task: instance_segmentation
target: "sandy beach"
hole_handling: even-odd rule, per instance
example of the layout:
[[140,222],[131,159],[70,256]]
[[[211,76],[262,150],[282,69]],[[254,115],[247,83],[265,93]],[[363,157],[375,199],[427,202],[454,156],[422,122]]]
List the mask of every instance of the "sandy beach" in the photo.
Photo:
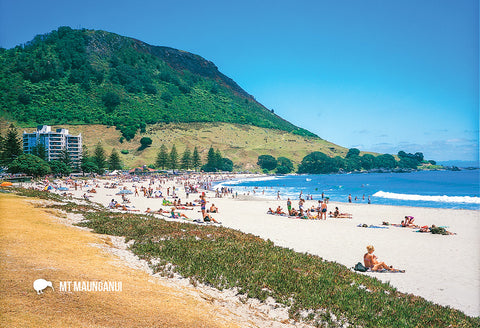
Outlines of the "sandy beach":
[[[317,255],[326,260],[340,263],[350,268],[362,261],[367,245],[374,245],[379,259],[397,268],[406,270],[406,273],[364,273],[389,283],[400,291],[420,296],[435,303],[457,309],[471,316],[480,316],[480,211],[460,210],[340,203],[328,203],[328,211],[333,211],[337,205],[341,212],[352,213],[353,219],[304,220],[266,214],[269,207],[274,208],[281,206],[286,210],[286,200],[270,200],[241,195],[233,200],[231,195],[218,199],[213,191],[207,191],[207,209],[213,202],[220,210],[212,216],[224,226],[270,239],[277,245]],[[133,191],[143,186],[149,188],[149,180],[139,181],[120,181],[115,178],[108,180],[90,181],[89,186],[78,187],[76,191],[70,186],[69,194],[76,198],[82,198],[84,194],[88,194],[90,200],[107,206],[113,198],[121,204],[123,198],[117,194],[122,188]],[[415,229],[390,226],[383,228],[371,228],[357,227],[361,224],[381,226],[383,221],[399,224],[406,215],[415,216],[415,224],[445,226],[456,235],[438,235],[415,232]],[[130,202],[125,204],[142,213],[148,208],[170,210],[169,206],[162,206],[162,198],[147,198],[140,193],[139,197],[132,194],[127,196]],[[166,197],[168,187],[176,186],[176,194],[183,202],[198,199],[198,194],[191,194],[187,198],[181,181],[170,180],[163,183],[155,182],[151,187],[161,190]],[[178,210],[193,219],[201,219],[200,208],[195,206],[194,210]],[[106,182],[121,182],[113,189],[103,188]],[[316,200],[306,200],[306,208],[316,204]],[[293,207],[298,208],[298,200],[292,200]],[[90,188],[95,188],[96,193],[87,193]],[[63,191],[51,191],[63,194]]]

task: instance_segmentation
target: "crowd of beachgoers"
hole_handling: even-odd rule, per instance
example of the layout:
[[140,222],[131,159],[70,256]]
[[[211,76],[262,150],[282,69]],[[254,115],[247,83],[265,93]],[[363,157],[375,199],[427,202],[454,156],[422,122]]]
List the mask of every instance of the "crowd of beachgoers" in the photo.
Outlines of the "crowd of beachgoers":
[[[398,272],[397,268],[405,269],[406,274],[378,275],[379,279],[387,281],[404,291],[414,293],[439,303],[456,307],[473,314],[480,313],[479,307],[480,301],[474,292],[479,290],[480,255],[472,259],[470,255],[480,249],[479,239],[475,232],[479,230],[478,211],[422,208],[352,203],[330,202],[327,195],[322,199],[313,199],[307,195],[291,198],[279,194],[277,199],[262,198],[261,191],[255,194],[226,187],[217,187],[217,182],[233,179],[253,177],[253,175],[203,174],[194,173],[186,175],[154,175],[146,176],[126,175],[80,178],[46,179],[22,185],[26,187],[57,193],[78,202],[89,201],[98,203],[112,211],[139,213],[167,220],[180,220],[193,224],[207,224],[220,225],[267,238],[282,246],[318,255],[325,259],[338,262],[350,267],[360,261],[373,272]],[[447,256],[471,264],[472,269],[459,272],[452,266],[443,265]],[[382,254],[383,261],[367,254],[366,246],[373,246]],[[457,236],[438,236],[451,234],[455,232]],[[462,280],[454,279],[460,275]]]

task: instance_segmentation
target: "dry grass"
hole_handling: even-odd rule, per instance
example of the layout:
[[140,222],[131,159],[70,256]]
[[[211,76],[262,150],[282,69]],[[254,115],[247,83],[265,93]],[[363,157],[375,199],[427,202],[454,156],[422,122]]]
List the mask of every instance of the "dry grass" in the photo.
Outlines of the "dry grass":
[[[228,322],[216,315],[217,308],[205,301],[194,298],[185,290],[164,286],[157,281],[153,281],[146,273],[127,267],[119,260],[91,244],[109,243],[108,238],[61,224],[50,214],[17,196],[0,194],[0,210],[2,214],[0,225],[0,250],[1,254],[0,287],[0,327],[7,327],[213,327],[236,327],[236,323]],[[59,287],[60,281],[122,281],[123,292],[60,292]],[[37,295],[33,288],[33,281],[42,278],[53,282],[55,291],[48,287],[43,295]]]

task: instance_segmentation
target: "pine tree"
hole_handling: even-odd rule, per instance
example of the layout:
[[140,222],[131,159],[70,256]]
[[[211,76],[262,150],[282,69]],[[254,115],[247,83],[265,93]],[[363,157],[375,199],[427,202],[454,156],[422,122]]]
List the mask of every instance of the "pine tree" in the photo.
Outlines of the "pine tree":
[[60,154],[59,160],[64,163],[68,166],[71,166],[72,162],[71,158],[66,148],[63,148]]
[[221,169],[223,162],[223,158],[219,149],[218,148],[215,152],[215,155],[214,166],[216,170],[221,170]]
[[213,148],[213,146],[211,146],[208,152],[207,157],[207,161],[206,166],[210,169],[214,169],[215,167],[215,159],[216,161],[215,151]]
[[178,167],[178,154],[175,145],[173,145],[169,156],[169,161],[170,167],[173,171],[174,170]]
[[156,166],[162,169],[163,171],[167,165],[169,160],[168,155],[167,148],[163,143],[161,146],[155,162]]
[[38,143],[37,145],[32,148],[31,153],[32,154],[44,160],[46,160],[47,155],[46,152],[45,146],[41,143]]
[[113,171],[114,170],[120,170],[122,169],[122,165],[119,154],[118,153],[116,150],[117,149],[112,149],[112,151],[109,157],[108,162],[108,168]]
[[181,166],[182,169],[186,170],[190,169],[192,160],[191,155],[190,149],[186,148],[183,154],[181,161],[182,165]]
[[192,166],[196,171],[197,169],[197,168],[201,166],[201,162],[199,154],[197,147],[195,147],[193,151],[192,158]]
[[93,162],[97,165],[98,169],[98,172],[96,173],[102,173],[106,165],[106,157],[105,152],[100,142],[99,142],[96,147],[94,151]]
[[15,125],[11,124],[8,131],[3,143],[2,158],[2,162],[6,165],[10,164],[13,160],[23,153],[22,142],[18,135]]

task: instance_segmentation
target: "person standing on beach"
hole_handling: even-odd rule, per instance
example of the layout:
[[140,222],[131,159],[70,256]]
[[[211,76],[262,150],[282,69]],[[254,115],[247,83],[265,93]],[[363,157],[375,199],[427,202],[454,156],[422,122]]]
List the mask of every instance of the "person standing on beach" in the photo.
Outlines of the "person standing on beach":
[[321,205],[321,219],[323,216],[325,221],[326,219],[327,209],[327,205],[325,201],[323,201]]
[[282,199],[280,197],[280,191],[277,191],[277,200],[278,200]]
[[292,207],[291,202],[289,197],[287,200],[287,206],[288,214],[291,215],[291,213]]
[[200,203],[201,207],[202,219],[206,218],[205,217],[206,207],[206,203],[205,196],[203,193],[200,197]]
[[348,197],[348,202],[351,203],[352,201],[352,197],[350,193]]

